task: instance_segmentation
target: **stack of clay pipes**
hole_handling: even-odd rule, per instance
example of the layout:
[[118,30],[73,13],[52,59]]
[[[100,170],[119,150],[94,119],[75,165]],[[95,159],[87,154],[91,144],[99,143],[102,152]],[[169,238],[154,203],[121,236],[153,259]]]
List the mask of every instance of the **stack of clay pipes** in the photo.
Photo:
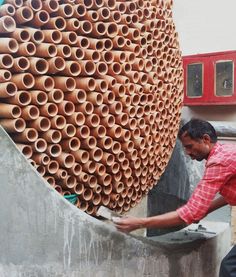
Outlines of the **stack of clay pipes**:
[[6,0],[0,8],[0,123],[10,135],[18,147],[47,182],[63,195],[78,194],[77,207],[89,214],[96,214],[97,207],[104,205],[119,213],[125,212],[140,202],[157,181],[165,169],[175,143],[179,122],[182,99],[183,77],[182,61],[176,32],[172,17],[172,0],[42,0]]

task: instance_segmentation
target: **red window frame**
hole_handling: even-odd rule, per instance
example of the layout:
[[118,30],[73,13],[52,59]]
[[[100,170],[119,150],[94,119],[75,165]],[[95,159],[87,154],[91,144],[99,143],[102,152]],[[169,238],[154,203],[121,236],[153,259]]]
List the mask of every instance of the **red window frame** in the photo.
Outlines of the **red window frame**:
[[[215,105],[232,105],[236,104],[236,51],[228,51],[224,52],[209,53],[196,55],[183,56],[184,75],[184,105],[189,106]],[[215,69],[216,63],[221,61],[233,61],[233,94],[229,96],[217,96],[215,93]],[[203,69],[202,84],[202,96],[193,97],[187,95],[187,66],[191,64],[195,64],[200,62],[203,66],[202,71]]]

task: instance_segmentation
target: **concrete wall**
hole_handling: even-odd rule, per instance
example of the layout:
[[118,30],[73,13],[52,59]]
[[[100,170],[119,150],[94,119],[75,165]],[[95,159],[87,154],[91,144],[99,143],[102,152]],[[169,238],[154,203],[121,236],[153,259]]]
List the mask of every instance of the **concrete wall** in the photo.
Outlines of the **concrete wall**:
[[141,276],[174,277],[213,277],[217,276],[219,261],[229,248],[229,230],[228,225],[221,226],[220,230],[210,237],[206,234],[198,234],[191,240],[186,242],[182,239],[181,243],[168,244],[167,242],[156,242],[141,238],[135,237],[117,232],[113,226],[93,218],[82,212],[68,202],[47,184],[20,153],[4,131],[0,128],[0,174],[1,178],[0,225],[0,277],[79,277],[88,276],[99,277],[137,277]]

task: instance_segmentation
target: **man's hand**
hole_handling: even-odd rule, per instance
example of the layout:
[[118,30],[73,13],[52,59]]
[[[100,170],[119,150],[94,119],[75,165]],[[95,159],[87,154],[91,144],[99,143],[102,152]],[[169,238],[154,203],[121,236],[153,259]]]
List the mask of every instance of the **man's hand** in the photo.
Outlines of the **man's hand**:
[[113,217],[112,220],[114,222],[115,226],[119,231],[123,232],[128,233],[137,229],[145,227],[144,226],[144,219],[135,217],[128,216],[130,217],[125,217],[121,218],[117,217]]

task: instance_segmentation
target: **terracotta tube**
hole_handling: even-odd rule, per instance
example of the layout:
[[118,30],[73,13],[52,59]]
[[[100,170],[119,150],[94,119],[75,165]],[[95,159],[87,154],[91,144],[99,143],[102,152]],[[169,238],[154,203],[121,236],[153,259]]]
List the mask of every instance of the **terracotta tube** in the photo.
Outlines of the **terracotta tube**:
[[61,131],[62,136],[63,140],[65,138],[69,138],[74,137],[76,133],[76,129],[74,125],[70,124],[66,124],[66,125]]
[[14,104],[20,106],[26,106],[30,104],[31,100],[31,94],[29,92],[25,91],[17,91],[17,93],[15,95],[10,97],[6,99],[7,101],[7,103]]
[[23,0],[7,0],[7,3],[11,4],[15,7],[18,8],[22,6],[23,4]]
[[108,51],[112,50],[113,46],[112,40],[108,38],[106,38],[102,40],[104,44],[104,49]]
[[60,144],[48,144],[46,151],[47,154],[51,157],[56,157],[60,156],[62,151],[62,146],[61,148]]
[[36,56],[41,57],[51,57],[51,58],[56,56],[57,54],[57,48],[54,44],[50,43],[42,43],[38,45],[37,44],[36,51]]
[[52,160],[46,165],[46,169],[49,174],[55,174],[59,169],[59,165],[57,161],[53,160]]
[[66,61],[65,64],[65,69],[63,71],[63,75],[68,76],[73,76],[71,77],[78,76],[81,72],[81,68],[80,64],[76,61]]
[[90,131],[91,135],[97,138],[102,138],[106,136],[106,129],[103,125],[99,125],[95,127],[90,129]]
[[44,179],[53,187],[55,188],[53,189],[57,189],[54,187],[56,187],[55,180],[55,178],[51,176],[44,176]]
[[101,184],[106,187],[107,185],[108,187],[111,183],[112,178],[110,174],[104,174],[103,176],[99,176],[97,177],[98,181],[98,184]]
[[29,6],[34,12],[38,11],[42,9],[42,2],[39,0],[28,0],[24,2],[24,5]]
[[47,131],[42,134],[41,137],[45,139],[47,142],[52,143],[57,143],[61,141],[61,135],[60,131],[51,129]]
[[62,43],[70,45],[75,45],[77,42],[77,36],[76,32],[70,31],[66,31],[68,32],[62,32]]
[[93,174],[95,172],[96,168],[96,163],[94,161],[90,161],[90,160],[85,164],[83,164],[83,171],[87,172],[85,173]]
[[[86,49],[90,47],[91,43],[91,42],[94,40],[90,38],[89,40],[87,37],[79,36],[77,38],[77,44],[76,46],[83,49]],[[97,40],[98,42],[100,41],[98,40]]]
[[60,31],[58,30],[41,30],[43,34],[44,38],[44,42],[47,43],[59,44],[60,43],[62,39],[62,35]]
[[91,102],[94,106],[98,106],[102,105],[103,101],[103,97],[101,93],[93,92],[89,92],[86,97],[87,99],[87,101]]
[[41,132],[44,131],[44,132],[50,129],[51,125],[50,120],[48,118],[44,117],[40,117],[42,116],[39,117],[35,120],[33,120],[29,122],[27,122],[27,127],[35,128],[36,130]]
[[81,69],[81,74],[79,75],[84,76],[88,76],[89,74],[89,76],[94,74],[96,70],[96,66],[94,62],[93,61],[85,60],[78,60],[79,65],[80,63]]
[[103,152],[103,155],[101,160],[102,162],[103,163],[109,166],[111,166],[114,162],[115,158],[113,154],[105,152]]
[[45,91],[49,91],[53,89],[55,84],[54,83],[54,79],[52,77],[48,76],[35,76],[35,83],[34,88],[37,89]]
[[77,34],[80,35],[86,35],[90,34],[93,29],[92,23],[90,21],[86,20],[82,21],[80,21],[80,25],[77,31]]
[[[116,57],[116,54],[119,58],[120,56],[122,57],[123,55],[125,59],[125,54],[123,53],[124,54],[120,54],[122,53],[118,54],[114,51],[103,51],[101,54],[101,59],[108,64],[112,64],[114,61]],[[121,62],[121,58],[120,60],[117,58],[116,60],[119,62]]]
[[101,40],[96,39],[94,38],[90,38],[89,41],[89,48],[96,50],[100,52],[104,50],[104,42]]
[[88,127],[93,128],[97,127],[99,125],[100,121],[100,120],[99,116],[95,114],[90,114],[92,115],[87,115],[89,116],[85,117],[85,123]]
[[[62,189],[60,185],[56,185],[54,186],[53,186],[56,191],[61,194],[62,194]],[[50,175],[50,177],[51,177],[51,176]]]
[[[102,164],[97,162],[96,165],[96,169],[95,174],[99,175],[100,176],[104,175],[106,171],[106,167]],[[96,188],[96,192],[99,193],[101,192],[101,186],[97,187]]]
[[83,126],[85,122],[85,117],[83,113],[79,112],[74,112],[72,115],[67,118],[67,122],[72,124],[76,126]]
[[88,126],[84,125],[81,126],[77,128],[76,129],[76,136],[80,139],[84,139],[89,137],[90,135],[90,130]]
[[11,4],[5,4],[1,6],[0,9],[0,16],[2,17],[7,15],[10,16],[14,16],[16,10],[14,6]]
[[93,205],[97,206],[98,205],[101,203],[101,195],[98,193],[94,193],[92,199],[92,201]]
[[23,72],[29,69],[30,65],[29,59],[25,57],[19,57],[14,59],[14,63],[12,68],[11,71],[14,72],[18,73]]
[[110,200],[110,196],[108,195],[102,195],[102,200],[101,201],[102,205],[107,206],[109,204]]
[[16,95],[17,91],[17,86],[12,82],[5,82],[1,84],[0,93],[0,98],[6,98]]
[[90,77],[81,77],[83,78],[78,78],[74,81],[76,82],[76,87],[80,89],[83,89],[87,91],[93,91],[95,89],[96,83],[95,79]]
[[119,101],[114,101],[114,102],[108,105],[109,109],[109,112],[112,114],[117,115],[122,113],[122,111],[123,107],[121,102]]
[[34,120],[38,118],[39,118],[40,113],[38,107],[33,105],[29,105],[25,107],[22,107],[22,118],[24,118],[26,120]]
[[[46,99],[47,99],[52,102],[57,104],[62,102],[64,97],[63,91],[59,89],[54,89],[51,91],[47,93],[49,94],[46,94]],[[45,102],[44,104],[46,104]]]
[[18,148],[27,159],[31,158],[31,157],[33,153],[32,149],[30,145],[28,145],[16,143],[17,148]]
[[130,130],[134,130],[137,126],[137,120],[134,118],[129,118],[128,123],[123,127],[125,127]]
[[128,35],[129,29],[127,25],[119,24],[117,25],[118,29],[118,35],[125,37]]
[[47,60],[49,66],[48,73],[53,74],[53,73],[57,73],[59,71],[63,71],[65,68],[65,61],[62,57],[58,56],[56,57],[55,57],[48,59]]
[[126,155],[124,151],[119,151],[121,152],[117,154],[116,157],[117,161],[122,162],[126,159],[125,158]]
[[29,22],[31,26],[33,26],[39,28],[43,26],[43,27],[49,24],[50,20],[50,17],[48,12],[44,10],[39,10],[41,11],[36,12],[34,15],[33,19]]
[[44,166],[42,165],[36,165],[35,167],[38,172],[41,176],[44,176],[46,172],[46,170]]
[[90,33],[94,36],[98,37],[101,36],[102,36],[106,34],[106,30],[107,28],[105,24],[106,23],[101,22],[97,22],[92,25],[92,29],[88,32]]
[[34,153],[31,158],[38,164],[46,165],[50,162],[50,158],[47,154],[43,153]]
[[102,62],[98,62],[97,64],[96,62],[96,68],[95,75],[101,76],[106,74],[108,71],[108,67],[106,63]]
[[90,201],[92,198],[93,197],[93,193],[91,189],[87,188],[85,188],[81,196],[83,200],[84,199],[86,201]]
[[[102,191],[104,195],[108,195],[111,199],[112,185],[110,184],[108,184],[105,186],[102,187]],[[112,205],[113,208],[113,206],[114,204],[110,202],[109,205],[107,206],[110,208],[111,208],[111,206],[108,206],[110,205]],[[108,176],[106,182],[107,183],[108,183]]]
[[[107,52],[111,54],[115,62],[122,63],[124,63],[126,59],[126,55],[123,51],[117,51],[119,50],[109,52]],[[110,63],[114,61],[112,59],[112,61]]]
[[120,97],[120,101],[123,105],[123,107],[129,107],[131,104],[131,96],[127,95],[123,96],[121,99]]
[[20,28],[16,28],[10,35],[11,37],[15,39],[19,42],[28,42],[30,39],[30,34],[27,29]]
[[100,116],[100,118],[103,118],[108,116],[109,114],[109,109],[107,105],[102,104],[96,107],[94,107],[94,113]]
[[114,103],[115,101],[115,96],[113,92],[108,90],[109,91],[106,91],[103,95],[103,103],[107,104],[109,105]]
[[17,40],[13,38],[1,38],[1,46],[0,53],[5,53],[3,54],[10,53],[15,53],[19,50],[19,46]]
[[80,140],[78,138],[74,137],[71,138],[62,140],[61,143],[60,143],[63,148],[63,149],[67,149],[69,151],[75,151],[79,150],[80,146]]
[[16,10],[15,17],[17,24],[24,24],[32,20],[34,16],[32,9],[26,6],[22,6],[24,7],[21,7]]
[[95,161],[98,162],[102,159],[103,152],[102,149],[101,149],[97,147],[94,148],[89,151],[90,160],[91,159]]
[[28,73],[21,73],[17,74],[14,74],[10,80],[16,84],[18,89],[28,89],[32,88],[35,84],[35,80],[32,74]]
[[62,101],[62,102],[57,104],[58,110],[58,114],[60,114],[64,116],[71,116],[75,111],[75,107],[73,103],[74,102],[68,101]]
[[44,25],[45,28],[51,29],[55,29],[61,31],[63,31],[66,27],[66,21],[63,17],[59,16],[55,16],[57,17],[51,17],[47,23],[45,24]]
[[82,166],[78,163],[74,163],[72,167],[69,169],[67,169],[68,173],[72,174],[70,175],[79,176],[81,174],[82,170]]
[[122,73],[121,72],[121,67],[120,63],[116,62],[115,62],[111,64],[110,64],[108,68],[108,74],[113,75]]
[[65,92],[66,91],[73,91],[75,89],[76,85],[75,79],[71,77],[67,77],[57,76],[53,78],[55,82],[55,88],[61,89],[61,90]]
[[106,28],[106,34],[108,37],[113,38],[118,35],[118,25],[114,22],[110,22],[108,23],[104,23]]
[[0,103],[0,118],[19,118],[21,115],[21,108],[19,106],[15,105],[8,104],[2,103]]
[[45,59],[39,58],[32,57],[28,58],[30,65],[29,69],[27,70],[31,73],[36,75],[40,75],[45,74],[48,70],[49,67],[47,61]]
[[31,144],[32,148],[34,152],[39,153],[40,151],[40,153],[44,152],[47,148],[47,144],[46,140],[42,139],[43,138],[39,138]]
[[35,55],[36,51],[36,47],[34,43],[30,42],[19,43],[19,48],[17,52],[18,55],[27,56],[31,56]]
[[63,17],[64,18],[68,18],[73,16],[74,10],[74,6],[70,5],[72,4],[66,3],[65,4],[61,4],[60,3],[59,8],[56,13],[56,14]]
[[[73,189],[74,193],[78,194],[78,195],[82,194],[82,193],[84,189],[84,185],[80,183],[80,184],[78,183]],[[79,198],[76,205],[76,206],[82,210],[84,208],[83,206],[87,204],[88,206],[88,203],[84,202],[85,203],[84,205],[82,201],[81,203]],[[85,209],[86,211],[86,206]]]
[[121,98],[124,97],[125,93],[125,86],[121,84],[115,84],[112,89],[112,91],[115,95],[116,96]]
[[85,59],[85,52],[86,54],[85,50],[77,47],[71,47],[71,56],[70,58],[74,60],[78,60],[87,59],[86,57]]
[[75,31],[79,28],[80,24],[80,21],[76,18],[70,18],[66,20],[66,30],[69,31]]
[[97,141],[95,137],[91,136],[88,137],[81,141],[81,148],[86,149],[94,149],[96,147]]
[[68,153],[63,152],[59,155],[61,156],[56,157],[56,159],[60,166],[67,168],[71,168],[75,162],[75,159],[73,155]]
[[12,56],[8,54],[0,54],[0,68],[7,69],[11,68],[13,66],[13,62],[14,60]]
[[59,4],[57,0],[45,0],[47,1],[43,1],[42,6],[43,4],[43,9],[47,11],[49,13],[51,13],[56,12],[59,8]]
[[65,44],[59,44],[61,45],[57,45],[57,50],[58,56],[60,56],[64,58],[68,58],[70,57],[72,52],[71,53],[71,49],[70,46],[69,46]]
[[112,138],[107,136],[106,136],[102,138],[99,138],[97,141],[97,146],[103,149],[103,148],[107,150],[111,148],[112,146]]
[[106,127],[112,128],[115,124],[115,117],[112,115],[108,115],[102,118],[100,118],[100,123]]
[[109,9],[106,7],[101,7],[101,8],[97,10],[98,16],[99,16],[98,19],[104,22],[104,21],[108,21],[110,17],[111,14]]
[[76,161],[83,164],[87,163],[89,159],[89,155],[88,151],[80,149],[81,150],[75,151],[71,151],[71,154],[73,154],[75,158],[75,162]]
[[129,119],[128,115],[125,113],[121,113],[115,116],[115,120],[116,124],[123,126],[124,126],[128,123]]
[[98,12],[94,10],[87,10],[82,18],[91,22],[95,22],[98,21],[99,17]]
[[131,136],[131,132],[132,131],[128,130],[123,129],[122,132],[122,133],[121,137],[115,139],[119,140],[117,141],[124,143],[122,142],[126,142],[130,140]]
[[74,17],[82,19],[80,18],[82,18],[86,15],[87,9],[86,11],[86,6],[80,2],[77,3],[76,1],[76,5],[73,6],[74,10]]
[[61,130],[62,129],[66,126],[66,121],[65,117],[64,117],[60,115],[57,115],[51,119],[51,127],[57,129]]

